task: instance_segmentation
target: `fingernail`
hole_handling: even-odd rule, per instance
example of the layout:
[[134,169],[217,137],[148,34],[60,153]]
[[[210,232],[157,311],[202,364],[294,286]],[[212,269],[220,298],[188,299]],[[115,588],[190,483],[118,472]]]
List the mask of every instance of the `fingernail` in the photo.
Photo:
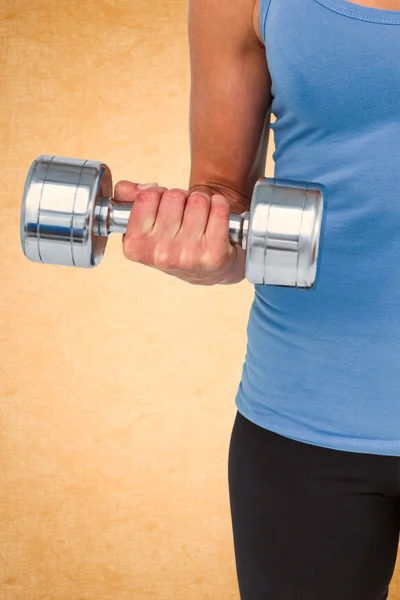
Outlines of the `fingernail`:
[[140,184],[139,183],[138,188],[142,190],[144,189],[147,189],[153,187],[159,187],[158,184],[159,183],[147,183],[145,184]]

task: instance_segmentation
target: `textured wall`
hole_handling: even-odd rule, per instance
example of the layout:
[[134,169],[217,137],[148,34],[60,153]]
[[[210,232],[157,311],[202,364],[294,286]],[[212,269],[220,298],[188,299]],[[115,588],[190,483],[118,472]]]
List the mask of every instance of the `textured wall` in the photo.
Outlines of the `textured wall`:
[[91,272],[33,264],[24,259],[19,246],[19,208],[26,171],[35,156],[44,153],[103,160],[112,168],[114,181],[124,178],[187,188],[190,166],[188,129],[189,67],[187,36],[187,8],[185,0],[131,1],[95,0],[18,1],[0,3],[0,81],[2,96],[0,135],[3,230],[1,237],[0,422],[0,600],[140,600],[237,599],[227,488],[227,449],[234,416],[234,399],[245,351],[245,328],[253,292],[250,284],[221,288],[193,287],[123,259],[120,236],[111,239],[103,263]]
[[0,138],[3,229],[0,238],[1,313],[0,342],[0,600],[237,600],[227,487],[227,449],[235,411],[234,400],[245,352],[245,331],[253,290],[247,282],[227,288],[196,288],[123,259],[120,236],[111,239],[102,265],[90,272],[28,263],[19,248],[19,207],[26,172],[34,157],[43,153],[103,160],[113,169],[114,181],[124,178],[142,182],[155,180],[169,187],[187,187],[189,174],[187,9],[185,0],[84,0],[15,0],[10,3],[0,2],[0,83],[1,87]]

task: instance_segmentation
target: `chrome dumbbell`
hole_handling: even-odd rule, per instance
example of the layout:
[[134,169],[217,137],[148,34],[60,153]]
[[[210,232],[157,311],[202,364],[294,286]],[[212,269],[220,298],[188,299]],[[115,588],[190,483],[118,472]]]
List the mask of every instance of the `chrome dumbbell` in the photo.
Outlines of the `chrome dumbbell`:
[[[26,257],[35,262],[88,268],[98,265],[104,253],[109,234],[113,232],[125,233],[132,204],[115,203],[112,198],[113,189],[110,169],[100,162],[43,155],[33,161],[26,180],[21,211],[21,246]],[[230,214],[229,236],[231,243],[239,244],[246,252],[246,278],[253,284],[271,285],[300,288],[310,288],[315,284],[324,202],[324,187],[318,184],[268,178],[258,180],[255,186],[250,211],[240,215]]]

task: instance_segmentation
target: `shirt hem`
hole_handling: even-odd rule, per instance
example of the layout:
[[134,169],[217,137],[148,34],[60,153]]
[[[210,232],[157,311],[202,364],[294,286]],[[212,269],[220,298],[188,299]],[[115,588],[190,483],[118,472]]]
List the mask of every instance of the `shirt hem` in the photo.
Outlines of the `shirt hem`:
[[400,441],[378,440],[369,440],[346,437],[345,439],[339,436],[318,435],[314,432],[308,437],[301,435],[297,431],[285,426],[284,424],[271,423],[268,419],[264,419],[257,413],[246,408],[238,396],[235,402],[238,412],[247,419],[256,425],[262,428],[292,440],[311,445],[340,451],[367,454],[391,456],[400,457]]

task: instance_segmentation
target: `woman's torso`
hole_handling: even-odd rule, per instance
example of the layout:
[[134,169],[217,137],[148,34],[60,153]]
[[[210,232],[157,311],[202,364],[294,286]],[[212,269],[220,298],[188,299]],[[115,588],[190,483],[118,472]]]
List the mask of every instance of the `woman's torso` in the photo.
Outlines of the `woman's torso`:
[[260,29],[272,82],[272,111],[277,120],[271,125],[275,133],[275,175],[279,178],[323,183],[327,190],[326,219],[317,285],[312,291],[257,286],[249,320],[247,354],[237,398],[238,408],[251,420],[278,433],[311,443],[346,450],[400,455],[400,55],[400,2],[374,2],[374,8],[343,0],[260,0]]

